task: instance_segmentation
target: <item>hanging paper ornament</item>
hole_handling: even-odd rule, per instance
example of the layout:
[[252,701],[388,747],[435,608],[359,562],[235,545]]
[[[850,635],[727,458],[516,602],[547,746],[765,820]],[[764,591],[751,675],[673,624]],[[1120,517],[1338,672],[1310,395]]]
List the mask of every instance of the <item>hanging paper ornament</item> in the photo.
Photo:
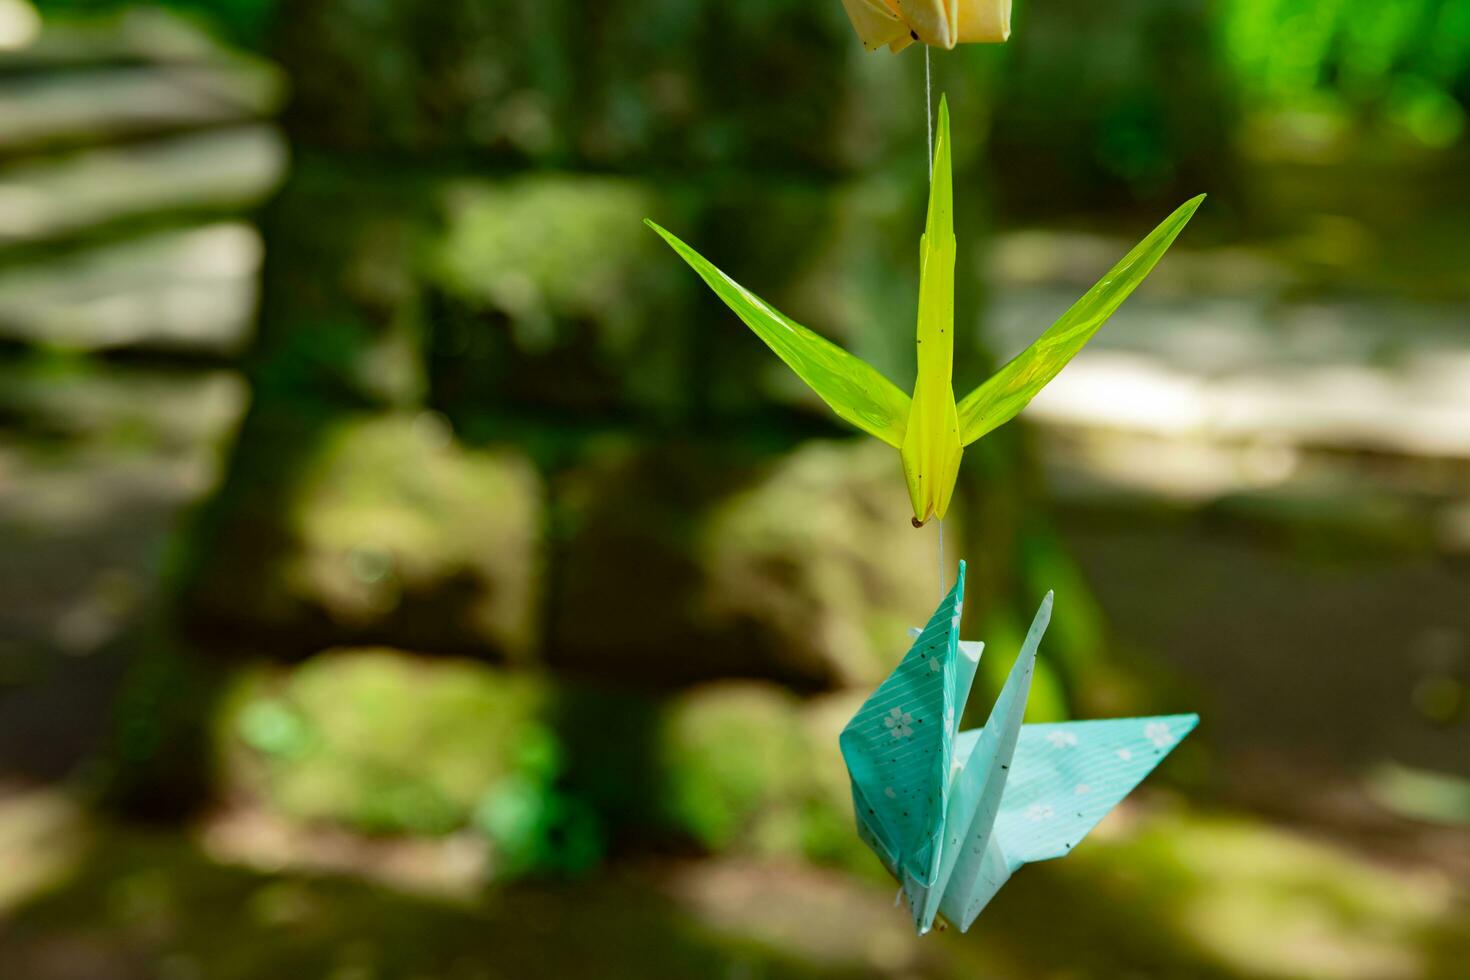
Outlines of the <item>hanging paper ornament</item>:
[[1155,266],[1203,200],[1203,194],[1183,204],[1120,261],[1039,338],[968,395],[956,403],[952,381],[956,241],[953,229],[950,123],[946,100],[941,97],[925,231],[920,242],[920,285],[917,328],[917,379],[910,397],[869,364],[780,313],[711,264],[688,245],[652,221],[647,221],[732,309],[841,418],[899,450],[912,505],[914,526],[946,516],[964,448],[1017,415],[1088,341]]
[[1022,725],[1036,654],[1050,618],[1053,596],[1047,594],[983,729],[960,731],[959,722],[984,646],[958,639],[966,566],[961,561],[956,582],[899,665],[862,706],[840,735],[840,747],[849,771],[859,834],[901,884],[919,934],[929,931],[938,914],[965,931],[1011,875],[1025,864],[1065,856],[1197,725],[1197,714]]
[[1007,40],[1010,33],[1011,0],[843,0],[843,5],[864,47],[871,52],[886,44],[895,54],[914,41],[947,49],[966,43],[999,43]]

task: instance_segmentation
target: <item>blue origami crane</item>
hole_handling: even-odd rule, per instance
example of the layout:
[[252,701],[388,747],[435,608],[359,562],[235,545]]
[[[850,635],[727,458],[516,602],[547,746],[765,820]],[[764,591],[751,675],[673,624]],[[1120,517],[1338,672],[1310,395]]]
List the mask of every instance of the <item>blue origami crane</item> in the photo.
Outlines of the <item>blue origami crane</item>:
[[1053,596],[1046,594],[1019,654],[983,728],[960,732],[959,718],[975,675],[984,644],[958,640],[965,576],[963,561],[955,583],[901,662],[841,732],[840,746],[850,774],[859,834],[901,884],[919,934],[929,932],[938,914],[965,931],[1010,876],[1024,864],[1064,856],[1155,767],[1198,722],[1197,714],[1022,725],[1037,649],[1050,619]]

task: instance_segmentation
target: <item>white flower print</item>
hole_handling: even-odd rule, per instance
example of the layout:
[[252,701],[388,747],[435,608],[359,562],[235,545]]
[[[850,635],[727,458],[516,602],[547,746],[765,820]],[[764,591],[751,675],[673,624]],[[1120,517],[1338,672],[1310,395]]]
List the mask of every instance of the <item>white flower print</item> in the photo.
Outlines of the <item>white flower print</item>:
[[1086,795],[1092,793],[1092,787],[1086,783],[1080,783],[1075,788],[1075,795]]
[[1123,761],[1128,761],[1132,759],[1132,751],[1126,748],[1117,750],[1116,754],[1119,759]]
[[884,788],[884,795],[890,799],[897,799],[897,794],[893,787],[889,786]]
[[1174,737],[1168,725],[1161,722],[1152,722],[1144,727],[1144,737],[1150,741],[1156,748],[1166,748],[1174,742]]
[[912,715],[895,706],[883,720],[884,727],[889,730],[896,741],[913,736],[912,720]]
[[1054,814],[1054,810],[1050,805],[1040,804],[1032,804],[1025,812],[1025,818],[1032,822],[1040,822],[1051,818]]
[[932,672],[939,673],[942,669],[942,665],[938,657],[933,657],[929,659],[929,668]]
[[1064,748],[1073,747],[1078,744],[1078,738],[1072,733],[1060,730],[1055,730],[1047,734],[1046,738],[1052,746],[1059,749]]

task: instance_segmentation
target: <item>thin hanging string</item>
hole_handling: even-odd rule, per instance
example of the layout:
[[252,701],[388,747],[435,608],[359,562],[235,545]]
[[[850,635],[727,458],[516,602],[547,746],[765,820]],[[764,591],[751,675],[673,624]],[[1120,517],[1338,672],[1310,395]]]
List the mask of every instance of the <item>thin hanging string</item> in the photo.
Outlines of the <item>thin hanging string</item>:
[[945,594],[945,572],[943,519],[936,519],[936,523],[938,532],[938,561],[940,592],[941,600]]

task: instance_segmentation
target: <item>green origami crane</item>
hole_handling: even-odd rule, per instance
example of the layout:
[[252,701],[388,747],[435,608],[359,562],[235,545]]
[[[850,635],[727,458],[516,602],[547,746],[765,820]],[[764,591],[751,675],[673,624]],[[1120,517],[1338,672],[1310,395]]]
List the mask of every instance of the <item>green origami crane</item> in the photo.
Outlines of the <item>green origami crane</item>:
[[984,645],[958,640],[966,570],[961,561],[956,583],[894,671],[862,706],[840,735],[840,746],[849,771],[859,834],[901,884],[919,934],[926,933],[940,914],[965,931],[1010,876],[1024,864],[1064,856],[1156,766],[1198,723],[1196,714],[1021,725],[1037,652],[1051,615],[1052,595],[1044,600],[984,727],[960,732],[959,723]]
[[952,383],[956,240],[953,229],[951,142],[947,102],[941,97],[925,232],[920,242],[920,289],[917,331],[917,378],[911,398],[867,363],[780,313],[715,267],[685,243],[652,221],[646,222],[666,240],[746,324],[843,419],[900,450],[916,527],[947,512],[964,448],[1015,416],[1075,355],[1155,266],[1203,200],[1203,194],[1186,202],[1134,248],[1037,340],[957,404]]

